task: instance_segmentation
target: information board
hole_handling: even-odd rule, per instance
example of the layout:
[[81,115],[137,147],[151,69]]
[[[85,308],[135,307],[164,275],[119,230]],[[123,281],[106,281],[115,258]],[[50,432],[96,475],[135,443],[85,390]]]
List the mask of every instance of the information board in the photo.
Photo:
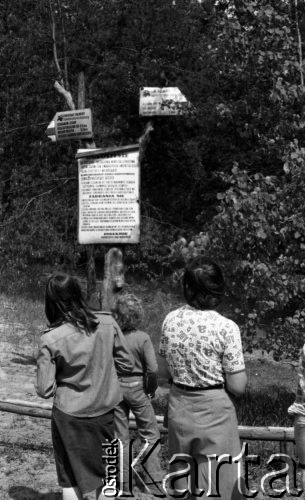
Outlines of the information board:
[[88,107],[87,109],[74,110],[55,113],[54,121],[56,140],[60,141],[63,140],[87,139],[92,138],[93,134],[92,129],[92,115],[91,111]]
[[86,155],[78,159],[79,193],[78,239],[80,244],[93,244],[97,243],[106,244],[124,243],[133,244],[139,242],[140,232],[139,182],[139,147],[136,145],[109,152],[105,150],[92,150],[91,156],[88,149]]
[[163,116],[180,115],[186,112],[186,110],[190,107],[190,103],[177,87],[165,87],[161,88],[151,87],[140,88],[139,116]]

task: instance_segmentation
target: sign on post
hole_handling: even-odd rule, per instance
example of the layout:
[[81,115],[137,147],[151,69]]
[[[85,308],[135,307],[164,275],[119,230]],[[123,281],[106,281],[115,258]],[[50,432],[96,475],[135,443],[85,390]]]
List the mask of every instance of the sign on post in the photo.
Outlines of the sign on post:
[[140,175],[139,158],[139,145],[132,145],[123,147],[87,150],[79,150],[76,156],[78,160],[79,196],[78,239],[80,244],[129,244],[138,243],[140,234],[139,179]]
[[54,118],[49,124],[46,130],[46,134],[52,142],[56,142],[55,127]]
[[186,110],[190,108],[190,103],[177,87],[165,87],[161,88],[153,87],[145,87],[140,89],[139,116],[167,116],[184,114]]
[[55,118],[55,130],[57,141],[64,140],[79,139],[83,139],[92,138],[92,114],[90,108],[63,112],[56,113]]
[[51,139],[53,141],[74,140],[89,139],[93,137],[92,124],[92,114],[90,108],[86,109],[72,110],[57,113],[47,128],[46,133]]

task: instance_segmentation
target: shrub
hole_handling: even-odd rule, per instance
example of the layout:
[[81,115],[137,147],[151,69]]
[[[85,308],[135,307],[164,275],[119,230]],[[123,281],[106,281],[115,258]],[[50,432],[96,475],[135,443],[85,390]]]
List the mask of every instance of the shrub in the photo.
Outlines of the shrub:
[[278,359],[283,355],[295,358],[304,340],[305,320],[305,207],[303,200],[305,189],[304,175],[305,149],[299,147],[296,141],[290,145],[286,155],[284,168],[286,175],[281,178],[259,174],[251,175],[235,166],[229,176],[222,175],[229,187],[226,191],[218,194],[219,203],[218,212],[209,225],[204,226],[204,230],[187,243],[183,238],[172,245],[173,251],[170,258],[175,260],[178,252],[185,261],[200,254],[205,254],[216,260],[221,265],[225,272],[229,293],[234,305],[232,316],[242,327],[245,348],[250,351],[257,347],[273,352],[274,358]]

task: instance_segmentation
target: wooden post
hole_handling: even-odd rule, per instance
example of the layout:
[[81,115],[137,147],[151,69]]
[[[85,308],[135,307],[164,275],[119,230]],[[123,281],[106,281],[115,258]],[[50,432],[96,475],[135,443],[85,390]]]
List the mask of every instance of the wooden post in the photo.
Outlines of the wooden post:
[[[101,305],[99,295],[97,291],[96,275],[95,260],[95,249],[94,245],[86,245],[87,267],[87,290],[86,297],[89,305],[94,308],[100,309]],[[85,109],[85,79],[84,72],[80,72],[78,76],[78,109]],[[91,149],[96,147],[93,141],[92,141],[82,140],[82,147],[85,149]]]
[[150,140],[150,135],[151,133],[154,129],[154,125],[152,120],[149,120],[146,124],[142,135],[139,140],[139,147],[140,145],[139,152],[139,159],[140,165],[142,161],[145,153],[146,148]]
[[290,456],[291,458],[295,458],[295,449],[294,445],[291,441],[286,439],[286,435],[284,435],[284,439],[281,441],[280,442],[280,453],[283,454]]
[[117,248],[111,248],[105,256],[104,271],[103,288],[102,309],[106,311],[110,311],[115,305],[116,300],[118,292],[122,291],[125,281],[124,276],[124,272],[123,255],[121,250]]

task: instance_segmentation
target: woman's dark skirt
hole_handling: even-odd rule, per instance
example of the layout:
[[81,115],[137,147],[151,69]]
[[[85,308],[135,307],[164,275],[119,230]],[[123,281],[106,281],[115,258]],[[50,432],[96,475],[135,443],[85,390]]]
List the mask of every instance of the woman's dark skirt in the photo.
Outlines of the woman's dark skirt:
[[59,485],[65,488],[74,487],[78,487],[82,493],[87,493],[102,486],[105,478],[105,468],[106,464],[103,460],[103,445],[114,439],[114,414],[113,410],[100,416],[88,418],[81,418],[66,414],[53,407],[52,416],[52,438]]

